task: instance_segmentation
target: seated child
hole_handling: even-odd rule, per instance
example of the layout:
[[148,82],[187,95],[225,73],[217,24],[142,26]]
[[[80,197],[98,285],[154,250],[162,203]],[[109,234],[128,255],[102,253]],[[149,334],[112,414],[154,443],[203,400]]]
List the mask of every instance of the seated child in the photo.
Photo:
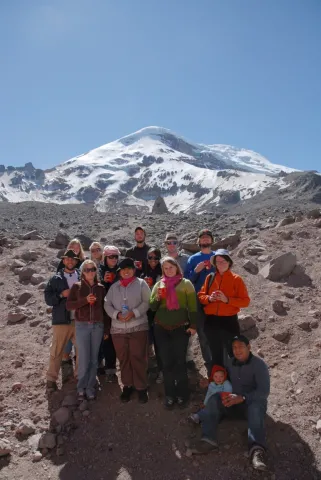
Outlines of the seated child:
[[[211,371],[211,374],[209,378],[209,383],[207,393],[204,401],[204,405],[206,405],[211,396],[217,393],[227,392],[232,394],[232,387],[231,383],[227,379],[227,372],[225,368],[218,365],[214,365]],[[200,423],[200,414],[202,411],[202,409],[197,412],[190,415],[189,418],[192,422],[196,423]]]

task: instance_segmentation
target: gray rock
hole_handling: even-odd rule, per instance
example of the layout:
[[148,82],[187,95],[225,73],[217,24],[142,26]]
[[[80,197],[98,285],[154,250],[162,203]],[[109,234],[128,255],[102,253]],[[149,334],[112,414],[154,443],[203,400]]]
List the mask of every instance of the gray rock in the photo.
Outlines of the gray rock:
[[28,436],[34,433],[35,431],[35,427],[32,421],[28,419],[23,419],[18,426],[16,430],[16,436]]
[[273,311],[278,314],[281,315],[286,315],[287,313],[288,308],[285,306],[282,300],[275,300],[272,304]]
[[32,461],[35,462],[39,462],[43,457],[44,456],[40,453],[42,452],[37,451],[33,454],[32,459]]
[[46,279],[43,275],[34,273],[31,277],[30,280],[30,281],[32,284],[33,285],[38,285],[46,280]]
[[255,275],[257,274],[259,270],[257,265],[252,262],[249,260],[243,264],[243,268],[247,271]]
[[252,217],[250,217],[247,221],[245,227],[248,228],[256,228],[254,227],[258,226],[258,222],[256,218]]
[[42,435],[42,434],[38,433],[40,434],[36,434],[29,437],[27,441],[28,445],[32,451],[36,451],[39,447],[39,442]]
[[38,286],[38,290],[44,290],[46,288],[47,282],[41,282]]
[[49,449],[53,449],[56,445],[56,435],[52,433],[48,432],[42,435],[39,442],[39,448],[42,449],[46,448]]
[[[234,234],[231,234],[225,237],[221,240],[215,241],[212,246],[213,250],[215,250],[221,248],[225,248],[225,249],[237,247],[236,246],[240,243],[241,239],[241,233],[242,232],[238,231]],[[199,252],[199,246],[198,248],[197,252],[198,250]]]
[[32,299],[33,294],[31,292],[25,291],[18,297],[18,304],[20,305],[24,305],[31,297]]
[[316,424],[316,429],[318,433],[321,433],[321,419],[319,419]]
[[27,250],[29,251],[26,251],[21,254],[21,258],[26,261],[28,262],[31,261],[36,261],[38,257],[38,253],[37,252],[32,250]]
[[311,330],[310,323],[309,321],[302,321],[298,323],[298,325],[301,329],[305,331],[309,331]]
[[320,208],[316,208],[311,210],[306,215],[308,219],[317,219],[321,217],[321,210]]
[[79,406],[79,410],[82,412],[88,409],[88,404],[87,400],[83,400],[81,404]]
[[0,457],[6,456],[12,453],[12,447],[10,442],[4,439],[0,439]]
[[17,268],[22,268],[26,266],[26,263],[20,260],[16,259],[14,259],[10,267],[10,270],[13,271]]
[[28,316],[24,313],[22,312],[18,312],[12,311],[14,312],[9,312],[7,318],[7,324],[12,325],[24,320]]
[[277,225],[276,224],[276,228],[285,226],[290,224],[295,223],[295,218],[291,216],[288,216],[279,221]]
[[89,250],[89,248],[91,244],[94,240],[90,237],[84,234],[78,234],[74,237],[77,238],[79,240],[82,245],[84,249],[85,250]]
[[37,230],[33,230],[33,231],[28,232],[22,236],[22,239],[25,240],[40,240],[44,238],[39,234]]
[[265,266],[259,272],[263,277],[272,281],[278,281],[288,277],[293,271],[296,265],[296,255],[291,252],[286,253],[281,255],[273,259]]
[[168,209],[166,205],[166,203],[163,197],[159,196],[160,197],[157,197],[152,208],[152,213],[155,214],[164,214],[168,213]]
[[56,245],[60,246],[58,247],[61,248],[66,248],[70,240],[70,238],[66,232],[59,231],[56,236],[54,241]]
[[70,413],[67,407],[62,407],[55,411],[53,415],[53,419],[60,425],[63,425],[68,422],[68,421],[70,417]]
[[238,318],[239,323],[241,332],[245,332],[256,326],[256,322],[254,318],[250,315],[239,315]]
[[291,231],[281,231],[278,233],[280,237],[284,240],[292,240],[293,236],[293,232]]
[[260,262],[268,262],[270,259],[271,258],[270,255],[261,255],[256,259]]
[[22,281],[30,281],[31,277],[36,273],[36,270],[33,268],[27,266],[20,269],[18,274],[19,276],[19,280]]
[[279,330],[273,333],[272,337],[276,340],[283,343],[287,343],[290,337],[290,332],[286,329],[282,329],[284,330]]
[[72,406],[78,405],[78,401],[76,395],[75,395],[69,394],[71,395],[68,395],[63,399],[62,406],[67,406],[65,407]]
[[10,293],[6,294],[6,297],[5,297],[7,301],[12,301],[14,299],[14,295]]

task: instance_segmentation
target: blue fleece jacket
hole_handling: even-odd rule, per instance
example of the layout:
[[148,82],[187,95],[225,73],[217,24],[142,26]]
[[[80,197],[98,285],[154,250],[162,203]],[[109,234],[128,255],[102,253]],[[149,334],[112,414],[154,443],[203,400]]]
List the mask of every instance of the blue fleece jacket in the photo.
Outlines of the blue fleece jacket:
[[186,268],[184,273],[184,277],[188,279],[192,282],[197,294],[204,283],[206,277],[209,273],[214,272],[214,268],[212,267],[209,269],[204,268],[201,272],[197,273],[194,270],[197,265],[201,262],[205,260],[209,260],[214,255],[215,251],[213,251],[208,254],[203,253],[199,252],[193,255],[188,259]]
[[204,405],[206,405],[211,396],[212,396],[217,393],[222,392],[227,392],[232,393],[232,384],[227,380],[222,384],[216,384],[215,382],[211,382],[208,387],[207,393],[204,401]]
[[250,354],[250,357],[246,363],[241,363],[233,358],[228,358],[227,363],[227,368],[233,389],[233,393],[245,396],[246,402],[248,404],[255,402],[266,402],[270,391],[270,378],[268,368],[265,362],[259,357]]

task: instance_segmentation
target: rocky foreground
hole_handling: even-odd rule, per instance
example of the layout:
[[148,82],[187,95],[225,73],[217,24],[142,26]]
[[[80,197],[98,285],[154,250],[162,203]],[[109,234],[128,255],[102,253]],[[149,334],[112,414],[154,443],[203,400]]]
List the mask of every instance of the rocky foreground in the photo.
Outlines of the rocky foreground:
[[[260,208],[250,205],[247,210],[222,211],[201,216],[148,214],[143,217],[111,212],[102,214],[82,205],[51,205],[23,203],[19,204],[0,204],[0,284],[2,304],[0,315],[0,479],[78,479],[166,480],[254,479],[259,478],[293,480],[321,478],[320,434],[321,430],[321,261],[321,210],[310,205],[277,205]],[[48,278],[55,270],[58,260],[57,255],[69,239],[79,235],[87,248],[92,239],[126,248],[132,241],[132,231],[138,223],[147,227],[149,243],[161,244],[167,231],[175,231],[183,237],[183,246],[190,252],[195,251],[196,231],[203,226],[211,228],[217,237],[216,245],[230,247],[235,264],[235,270],[243,276],[248,286],[252,302],[240,317],[241,328],[252,339],[254,352],[262,356],[269,365],[272,383],[267,420],[269,473],[261,474],[250,469],[246,455],[246,423],[224,422],[220,427],[220,451],[205,457],[186,457],[185,438],[199,434],[198,429],[187,426],[187,414],[201,402],[204,393],[197,386],[203,371],[198,342],[194,346],[195,358],[199,371],[191,375],[192,403],[187,411],[164,412],[162,405],[162,386],[156,385],[151,374],[150,399],[148,405],[139,405],[135,398],[127,405],[119,404],[119,386],[104,383],[103,377],[97,401],[78,405],[75,399],[75,383],[69,383],[48,399],[45,394],[45,379],[51,335],[51,314],[43,299],[43,290]]]

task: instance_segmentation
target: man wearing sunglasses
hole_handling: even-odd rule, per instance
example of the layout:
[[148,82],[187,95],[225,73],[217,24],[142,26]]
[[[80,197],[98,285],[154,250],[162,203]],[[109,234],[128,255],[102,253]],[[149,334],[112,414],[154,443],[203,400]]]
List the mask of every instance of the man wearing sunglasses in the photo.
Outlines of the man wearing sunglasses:
[[67,250],[62,257],[64,268],[58,271],[49,281],[44,291],[45,301],[47,305],[52,307],[52,328],[53,334],[52,343],[50,349],[50,355],[49,368],[47,374],[47,393],[57,390],[57,381],[58,377],[64,350],[70,339],[75,346],[74,311],[67,311],[66,306],[66,301],[71,288],[79,279],[79,271],[75,268],[79,260],[76,254],[73,250]]
[[125,257],[133,259],[135,264],[135,273],[136,277],[140,277],[145,270],[147,266],[147,257],[150,246],[145,243],[146,233],[143,227],[137,226],[135,229],[135,237],[136,245],[127,250],[126,249]]
[[166,246],[168,256],[169,256],[175,259],[179,264],[183,272],[185,272],[185,271],[189,257],[190,256],[179,251],[179,243],[177,235],[174,233],[167,233],[165,240],[165,248]]

